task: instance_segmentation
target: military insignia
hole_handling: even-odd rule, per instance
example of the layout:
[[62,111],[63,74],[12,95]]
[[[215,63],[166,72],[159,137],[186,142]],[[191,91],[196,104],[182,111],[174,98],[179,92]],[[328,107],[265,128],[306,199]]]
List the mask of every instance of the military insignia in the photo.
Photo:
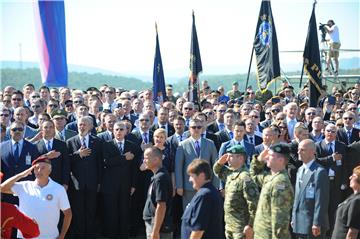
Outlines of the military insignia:
[[273,31],[271,22],[272,22],[270,15],[268,21],[266,15],[263,15],[261,18],[262,22],[259,27],[258,32],[258,36],[260,41],[263,46],[269,46],[271,42],[272,38],[272,31]]
[[50,201],[53,199],[53,195],[52,194],[48,194],[46,197],[47,200]]
[[284,190],[285,189],[285,185],[284,184],[280,184],[276,186],[276,189],[280,190]]

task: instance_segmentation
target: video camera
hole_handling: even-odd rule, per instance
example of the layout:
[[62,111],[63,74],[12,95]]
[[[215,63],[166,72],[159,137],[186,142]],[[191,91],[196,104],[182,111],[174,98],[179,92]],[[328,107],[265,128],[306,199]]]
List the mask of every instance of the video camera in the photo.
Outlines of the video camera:
[[325,42],[326,41],[325,37],[326,39],[326,33],[327,31],[325,27],[326,26],[328,25],[326,24],[319,23],[319,29],[321,32],[321,42]]

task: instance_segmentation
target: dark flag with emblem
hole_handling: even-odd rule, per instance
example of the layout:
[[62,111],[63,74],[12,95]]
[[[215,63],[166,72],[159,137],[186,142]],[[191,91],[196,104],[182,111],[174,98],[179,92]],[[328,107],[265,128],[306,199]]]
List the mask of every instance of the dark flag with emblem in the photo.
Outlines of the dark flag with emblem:
[[154,61],[153,76],[153,96],[154,102],[161,103],[166,98],[165,83],[163,68],[160,50],[158,35],[157,25],[155,22],[156,34],[156,48]]
[[193,20],[192,27],[191,43],[190,56],[190,71],[188,89],[189,91],[188,100],[198,104],[199,101],[199,85],[198,76],[199,74],[202,70],[202,65],[199,46],[196,29],[194,12],[193,10],[192,15]]
[[315,3],[314,3],[312,12],[309,24],[308,30],[305,47],[303,55],[304,59],[304,69],[307,74],[309,78],[310,84],[310,107],[316,107],[318,103],[318,100],[321,94],[322,85],[321,74],[320,54],[318,38],[316,21],[315,12]]
[[281,76],[280,72],[280,68],[278,46],[277,38],[274,21],[271,8],[270,0],[262,0],[256,31],[254,42],[254,49],[256,54],[257,72],[257,78],[259,87],[262,91],[266,90],[271,81],[275,80]]

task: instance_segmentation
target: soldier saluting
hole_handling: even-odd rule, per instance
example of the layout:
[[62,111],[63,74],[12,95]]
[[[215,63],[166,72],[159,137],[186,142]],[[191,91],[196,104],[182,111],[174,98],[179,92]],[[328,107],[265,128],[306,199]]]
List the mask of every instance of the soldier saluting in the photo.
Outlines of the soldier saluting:
[[[257,203],[259,198],[259,194],[257,186],[251,178],[249,173],[245,165],[245,163],[247,156],[245,149],[242,145],[235,145],[227,150],[227,154],[224,154],[214,165],[213,170],[216,176],[223,181],[226,181],[225,190],[224,215],[225,219],[225,235],[227,239],[239,239],[244,238],[248,239],[253,237],[253,224],[255,216]],[[227,162],[229,166],[224,165]]]
[[[259,156],[255,156],[251,163],[250,170],[250,174],[254,181],[262,188],[261,191],[254,223],[254,239],[259,238],[290,238],[289,228],[290,218],[290,214],[294,198],[294,193],[286,168],[289,158],[290,150],[287,144],[279,143],[281,144],[275,144],[261,152]],[[268,168],[270,168],[270,172],[265,171],[265,161]]]

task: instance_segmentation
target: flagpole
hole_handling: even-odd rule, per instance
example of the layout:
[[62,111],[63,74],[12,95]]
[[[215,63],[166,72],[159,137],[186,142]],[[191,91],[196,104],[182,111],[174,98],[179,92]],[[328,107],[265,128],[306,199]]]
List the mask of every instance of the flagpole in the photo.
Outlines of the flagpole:
[[304,66],[305,64],[303,60],[301,75],[300,77],[299,88],[301,88],[303,76],[304,70]]
[[247,77],[245,89],[244,91],[247,89],[248,85],[249,78],[251,67],[252,61],[254,50],[254,46],[253,46],[250,60],[248,72]]

